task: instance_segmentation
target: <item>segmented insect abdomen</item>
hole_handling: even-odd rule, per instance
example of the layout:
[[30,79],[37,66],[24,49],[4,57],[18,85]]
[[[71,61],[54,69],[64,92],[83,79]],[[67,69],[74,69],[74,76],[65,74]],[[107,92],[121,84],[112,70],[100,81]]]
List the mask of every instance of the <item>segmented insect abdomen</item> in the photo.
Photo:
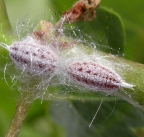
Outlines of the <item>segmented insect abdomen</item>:
[[109,92],[116,91],[122,87],[128,88],[132,88],[134,86],[127,83],[123,82],[122,78],[115,72],[108,68],[98,64],[94,62],[82,61],[75,61],[68,66],[67,70],[70,77],[73,81],[85,87],[96,91],[100,91]]
[[56,54],[48,47],[43,45],[34,44],[30,43],[16,42],[18,43],[15,43],[10,46],[9,53],[11,58],[16,65],[17,66],[22,70],[25,71],[32,73],[42,73],[49,74],[53,72],[54,72],[57,67],[58,58]]

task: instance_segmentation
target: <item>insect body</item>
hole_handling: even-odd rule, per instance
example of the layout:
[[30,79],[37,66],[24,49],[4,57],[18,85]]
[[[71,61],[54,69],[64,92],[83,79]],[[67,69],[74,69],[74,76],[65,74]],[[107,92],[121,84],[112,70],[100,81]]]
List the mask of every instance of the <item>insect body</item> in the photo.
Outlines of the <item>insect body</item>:
[[133,89],[133,85],[131,85],[127,83],[125,83],[119,75],[115,72],[108,68],[98,64],[94,62],[82,61],[74,61],[76,62],[72,62],[68,67],[67,70],[70,77],[73,81],[87,88],[97,91],[111,92],[119,90],[121,87],[126,88],[128,88]]
[[18,68],[24,71],[32,73],[40,73],[49,74],[55,71],[57,67],[58,58],[56,54],[50,48],[45,45],[41,45],[35,42],[34,41],[32,37],[28,37],[22,41],[14,43],[10,46],[6,46],[5,48],[9,51],[9,54],[12,60]]

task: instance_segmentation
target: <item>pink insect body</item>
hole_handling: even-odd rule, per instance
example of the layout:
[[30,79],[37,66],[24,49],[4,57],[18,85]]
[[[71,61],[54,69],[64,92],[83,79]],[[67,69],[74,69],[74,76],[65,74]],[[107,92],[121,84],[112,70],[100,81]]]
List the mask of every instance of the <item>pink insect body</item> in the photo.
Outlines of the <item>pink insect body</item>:
[[49,74],[55,71],[57,67],[58,58],[57,56],[49,47],[42,45],[30,42],[30,43],[21,42],[17,42],[13,44],[12,44],[8,50],[9,50],[9,53],[12,60],[15,64],[18,67],[22,70],[27,72],[34,73],[40,73]]
[[134,86],[127,83],[125,83],[119,75],[115,72],[108,68],[98,64],[94,62],[80,61],[75,61],[69,65],[67,70],[69,75],[72,80],[81,85],[87,88],[97,91],[111,92],[116,91],[122,87],[129,88],[133,89],[131,88]]

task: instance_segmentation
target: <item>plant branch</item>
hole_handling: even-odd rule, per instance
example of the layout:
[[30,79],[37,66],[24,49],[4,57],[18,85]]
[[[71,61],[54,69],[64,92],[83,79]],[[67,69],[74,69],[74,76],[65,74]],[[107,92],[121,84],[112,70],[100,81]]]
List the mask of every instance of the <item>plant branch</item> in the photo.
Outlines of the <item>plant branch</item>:
[[21,95],[17,103],[15,113],[13,117],[9,128],[7,133],[5,137],[17,137],[19,133],[21,127],[25,118],[30,107],[33,101],[30,100],[25,98],[23,94],[22,97]]

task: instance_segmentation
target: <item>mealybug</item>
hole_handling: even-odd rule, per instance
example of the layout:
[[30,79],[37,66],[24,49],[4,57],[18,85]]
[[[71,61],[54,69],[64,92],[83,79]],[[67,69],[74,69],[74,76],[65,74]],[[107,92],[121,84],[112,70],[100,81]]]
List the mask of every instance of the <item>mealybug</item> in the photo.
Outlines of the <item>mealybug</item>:
[[7,49],[12,60],[18,68],[24,71],[36,74],[39,73],[49,74],[55,71],[57,67],[58,59],[57,55],[51,50],[51,48],[46,45],[42,45],[36,42],[35,41],[32,37],[31,38],[30,36],[19,42],[16,42],[9,46],[8,46],[4,44],[2,46]]
[[133,89],[133,85],[131,85],[123,81],[122,79],[117,73],[110,69],[104,66],[98,64],[94,62],[84,61],[74,61],[68,66],[67,70],[70,77],[73,81],[87,88],[91,89],[95,91],[98,91],[111,92],[119,90],[121,87],[124,88],[128,88]]

